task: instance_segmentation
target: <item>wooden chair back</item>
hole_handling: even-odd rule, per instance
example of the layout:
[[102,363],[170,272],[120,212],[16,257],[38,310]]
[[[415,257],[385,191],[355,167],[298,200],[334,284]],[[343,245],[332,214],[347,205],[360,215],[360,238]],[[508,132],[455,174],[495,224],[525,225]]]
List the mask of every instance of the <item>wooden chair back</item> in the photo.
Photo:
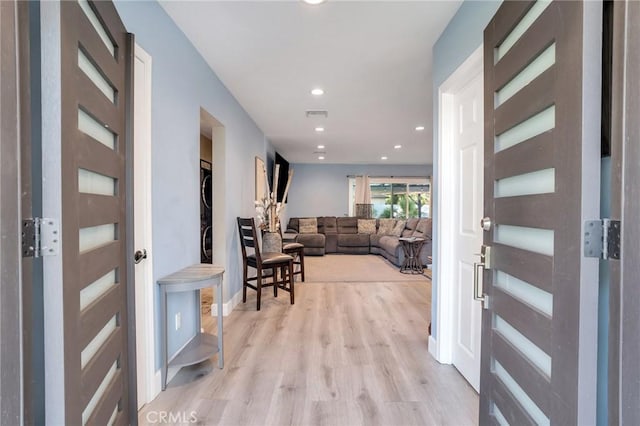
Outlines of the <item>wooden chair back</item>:
[[259,241],[257,237],[257,233],[254,218],[245,218],[237,217],[238,227],[243,258],[246,260],[249,254],[247,249],[249,248],[253,249],[257,263],[261,265],[261,259],[259,245]]

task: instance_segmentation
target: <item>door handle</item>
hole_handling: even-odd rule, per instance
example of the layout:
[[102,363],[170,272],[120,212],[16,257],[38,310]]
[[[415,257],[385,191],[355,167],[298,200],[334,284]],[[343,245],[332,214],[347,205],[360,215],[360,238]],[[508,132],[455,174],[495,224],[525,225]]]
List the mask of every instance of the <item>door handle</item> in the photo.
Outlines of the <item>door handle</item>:
[[147,258],[147,253],[146,249],[141,250],[137,250],[134,254],[134,263],[137,264],[138,264],[143,260]]
[[474,299],[478,301],[485,302],[485,297],[480,286],[479,276],[481,272],[479,274],[478,270],[483,271],[485,266],[484,262],[474,262]]

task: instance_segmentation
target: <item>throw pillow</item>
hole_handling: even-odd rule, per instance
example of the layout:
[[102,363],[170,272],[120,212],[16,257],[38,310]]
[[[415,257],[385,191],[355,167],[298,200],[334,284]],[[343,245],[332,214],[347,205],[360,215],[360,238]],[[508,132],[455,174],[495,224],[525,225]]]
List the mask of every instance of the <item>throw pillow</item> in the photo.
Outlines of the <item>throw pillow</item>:
[[317,218],[302,218],[300,219],[299,220],[299,233],[302,234],[316,234],[317,232]]
[[392,235],[392,233],[396,223],[396,219],[380,219],[379,222],[378,235]]
[[357,223],[358,227],[358,234],[375,234],[376,232],[376,220],[374,219],[358,219]]
[[404,220],[398,220],[394,228],[393,227],[392,235],[397,236],[395,237],[400,237],[405,228],[406,221]]

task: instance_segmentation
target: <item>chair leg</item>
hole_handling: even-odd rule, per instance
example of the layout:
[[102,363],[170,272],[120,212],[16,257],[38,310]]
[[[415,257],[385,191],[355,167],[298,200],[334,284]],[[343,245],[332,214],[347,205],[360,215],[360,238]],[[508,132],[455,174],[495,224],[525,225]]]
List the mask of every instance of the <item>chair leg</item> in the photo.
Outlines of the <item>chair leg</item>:
[[272,269],[273,279],[273,287],[274,297],[277,297],[277,290],[278,276],[278,272],[277,274],[278,269],[279,268],[275,267]]
[[261,300],[262,280],[262,276],[261,274],[262,272],[260,268],[258,268],[257,271],[256,290],[257,288],[257,311],[260,311],[261,305]]
[[294,305],[294,283],[293,264],[293,260],[291,260],[288,267],[289,271],[289,275],[290,293],[290,303]]
[[305,277],[304,258],[304,251],[302,250],[300,250],[299,254],[301,277],[301,281],[303,282],[305,281]]
[[247,296],[247,292],[248,276],[247,278],[248,272],[248,268],[246,260],[244,261],[243,262],[243,303],[246,303]]

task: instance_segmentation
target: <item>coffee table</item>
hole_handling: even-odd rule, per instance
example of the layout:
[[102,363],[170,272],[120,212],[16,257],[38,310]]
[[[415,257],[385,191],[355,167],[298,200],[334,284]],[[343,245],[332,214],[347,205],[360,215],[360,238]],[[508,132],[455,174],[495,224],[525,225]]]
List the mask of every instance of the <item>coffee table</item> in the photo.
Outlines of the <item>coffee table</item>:
[[418,237],[404,237],[399,239],[402,245],[404,253],[404,261],[400,269],[400,273],[413,274],[423,274],[424,272],[423,266],[420,260],[420,255],[425,239]]

